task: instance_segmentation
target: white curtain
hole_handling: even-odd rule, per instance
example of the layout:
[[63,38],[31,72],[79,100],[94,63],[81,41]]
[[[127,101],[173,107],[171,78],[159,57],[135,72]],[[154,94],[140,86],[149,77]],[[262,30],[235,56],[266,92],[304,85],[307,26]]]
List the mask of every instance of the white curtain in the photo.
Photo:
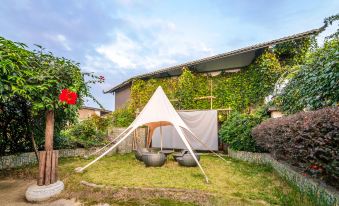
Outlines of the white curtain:
[[[189,111],[177,112],[181,118],[189,128],[196,136],[202,142],[208,146],[208,148],[197,141],[189,132],[185,132],[188,141],[194,150],[218,150],[218,139],[217,116],[217,110],[207,110],[203,111]],[[180,137],[178,133],[173,126],[162,126],[163,134],[163,148],[187,149]],[[159,127],[155,129],[152,140],[152,147],[160,148],[161,140],[160,129]]]

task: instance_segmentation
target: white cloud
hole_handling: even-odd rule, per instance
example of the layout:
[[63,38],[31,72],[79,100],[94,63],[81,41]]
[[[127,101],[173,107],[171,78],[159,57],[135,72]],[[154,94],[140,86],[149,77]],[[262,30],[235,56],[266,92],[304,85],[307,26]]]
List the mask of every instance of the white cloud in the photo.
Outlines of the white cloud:
[[96,57],[92,57],[91,61],[104,61],[101,63],[90,63],[95,67],[108,60],[111,64],[111,68],[122,70],[133,70],[140,69],[155,70],[167,66],[171,66],[189,60],[212,55],[213,51],[205,43],[184,31],[179,31],[174,23],[158,19],[148,19],[150,20],[141,19],[137,22],[131,19],[127,18],[130,27],[134,34],[133,38],[127,35],[127,32],[121,31],[115,31],[112,41],[109,43],[100,45],[95,48],[96,53]]
[[60,34],[45,34],[45,36],[46,38],[55,42],[58,44],[62,44],[61,45],[65,50],[69,51],[73,50],[72,49],[69,44],[67,39],[64,35]]
[[130,39],[125,35],[124,34],[120,32],[116,34],[116,38],[115,41],[110,44],[104,45],[99,46],[96,50],[97,52],[113,62],[113,63],[117,64],[118,67],[123,68],[134,68],[138,66],[138,58],[137,54],[139,50],[140,52],[141,47],[135,42]]

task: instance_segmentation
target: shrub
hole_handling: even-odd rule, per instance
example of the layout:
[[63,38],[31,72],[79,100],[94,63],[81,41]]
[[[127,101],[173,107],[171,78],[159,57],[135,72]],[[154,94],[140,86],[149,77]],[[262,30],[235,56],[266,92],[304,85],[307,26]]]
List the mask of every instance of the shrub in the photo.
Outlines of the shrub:
[[255,114],[241,114],[237,112],[233,112],[229,117],[223,124],[219,132],[219,134],[224,142],[228,144],[231,149],[237,150],[254,152],[258,151],[262,151],[262,148],[258,147],[254,139],[252,138],[251,133],[252,128],[259,124],[263,118],[261,115]]
[[124,108],[123,108],[115,110],[108,118],[111,122],[111,126],[116,127],[126,127],[130,125],[133,121],[135,119],[135,115],[134,111],[130,108],[126,108],[128,107]]
[[56,140],[58,142],[59,148],[70,148],[83,147],[87,148],[97,146],[104,145],[107,140],[107,128],[108,124],[106,122],[109,120],[97,116],[93,116],[93,117],[71,126],[67,129],[62,131],[60,136],[57,137]]
[[134,119],[134,113],[131,109],[127,108],[123,108],[115,111],[109,115],[104,117],[100,117],[95,115],[83,121],[76,124],[71,125],[66,129],[62,131],[60,135],[55,138],[56,147],[59,149],[64,148],[70,148],[83,147],[87,148],[102,145],[108,142],[108,136],[107,132],[109,127],[124,127],[128,126]]
[[302,112],[292,115],[275,119],[270,119],[255,127],[252,131],[252,135],[258,144],[271,152],[274,158],[285,161],[288,163],[301,169],[312,176],[322,179],[329,184],[339,188],[339,107],[333,108],[326,108],[310,112]]

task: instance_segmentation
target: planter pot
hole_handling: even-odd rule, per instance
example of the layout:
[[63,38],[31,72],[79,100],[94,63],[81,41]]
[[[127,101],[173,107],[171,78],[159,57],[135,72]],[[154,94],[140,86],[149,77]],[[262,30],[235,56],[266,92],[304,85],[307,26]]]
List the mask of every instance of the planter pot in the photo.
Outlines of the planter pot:
[[147,148],[141,148],[134,151],[135,152],[135,156],[137,160],[142,161],[142,156],[144,153],[148,153],[149,152]]
[[158,167],[163,166],[166,160],[166,156],[162,153],[145,153],[142,155],[142,159],[144,163],[147,167]]
[[161,150],[163,151],[158,151],[166,155],[167,156],[173,153],[173,150]]
[[182,150],[184,151],[175,153],[172,155],[175,161],[177,161],[177,158],[180,157],[181,157],[185,154],[189,152],[188,150]]
[[[197,166],[197,164],[192,155],[190,154],[185,154],[185,155],[181,157],[177,157],[177,162],[178,160],[179,165],[187,167],[193,167]],[[196,157],[197,157],[198,161],[200,161],[200,157],[199,155],[195,153]]]

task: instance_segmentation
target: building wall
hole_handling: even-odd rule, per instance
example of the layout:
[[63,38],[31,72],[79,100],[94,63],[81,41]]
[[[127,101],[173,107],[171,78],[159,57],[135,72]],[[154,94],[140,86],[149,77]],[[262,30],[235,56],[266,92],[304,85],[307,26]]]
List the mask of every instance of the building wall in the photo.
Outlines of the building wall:
[[127,86],[122,88],[115,92],[115,109],[117,109],[121,108],[126,104],[130,97],[131,92],[130,85]]
[[274,118],[278,118],[283,116],[282,112],[278,111],[272,111],[271,113],[271,117]]
[[79,112],[79,118],[78,116],[79,121],[82,121],[94,115],[100,116],[100,111],[98,111],[87,109],[81,109],[77,112]]

